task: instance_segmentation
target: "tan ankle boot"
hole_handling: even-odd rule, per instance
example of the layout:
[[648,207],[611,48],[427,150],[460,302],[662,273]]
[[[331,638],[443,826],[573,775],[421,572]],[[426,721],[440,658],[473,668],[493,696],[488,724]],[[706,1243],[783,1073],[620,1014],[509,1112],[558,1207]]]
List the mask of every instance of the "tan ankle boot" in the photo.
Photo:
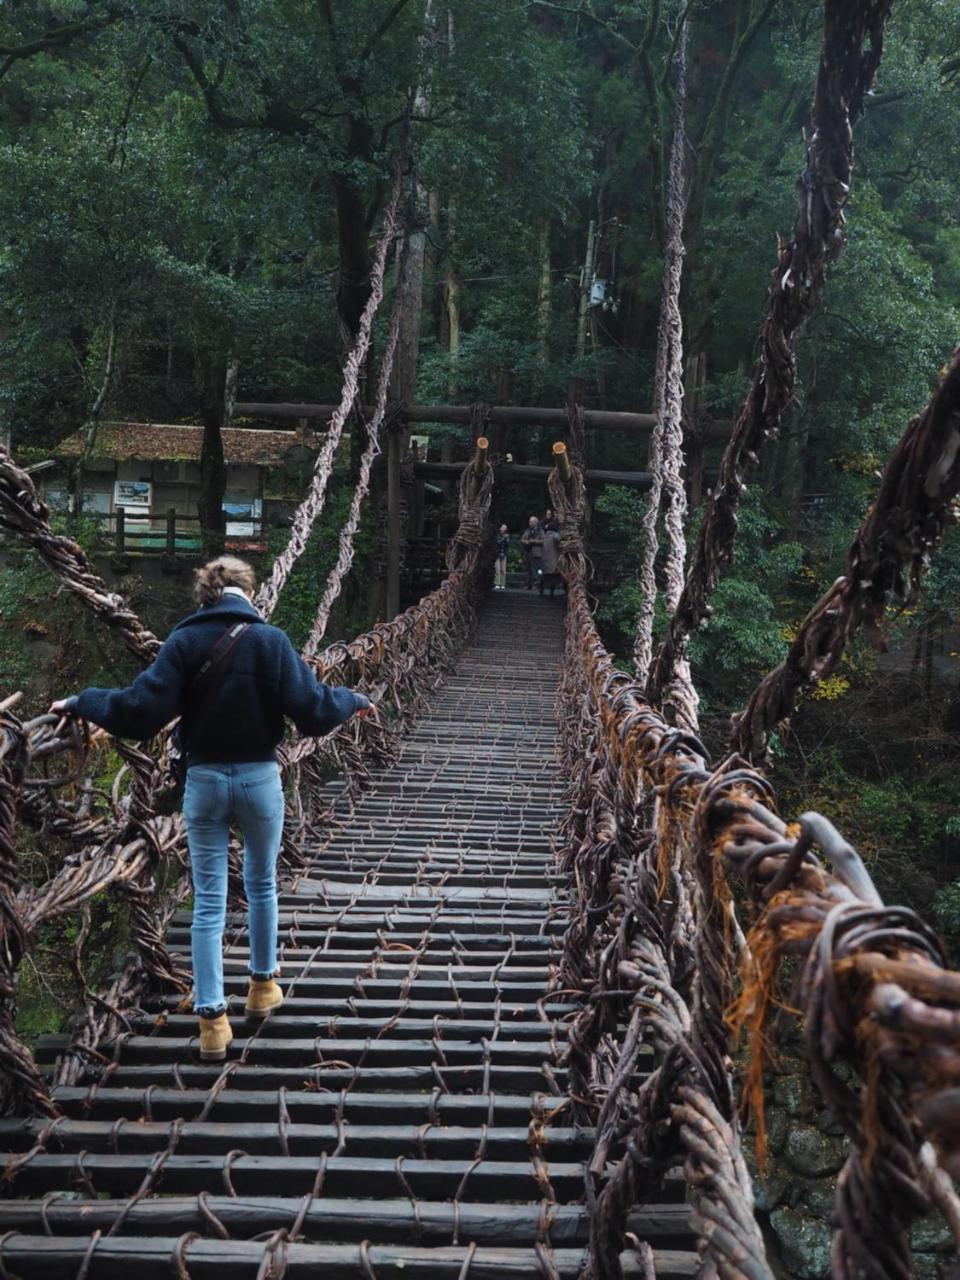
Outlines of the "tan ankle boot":
[[245,1011],[247,1016],[253,1018],[262,1018],[282,1005],[284,998],[281,988],[274,980],[258,981],[251,977]]
[[225,1059],[227,1048],[233,1040],[233,1034],[226,1012],[211,1020],[200,1016],[200,1059],[207,1061],[219,1061]]

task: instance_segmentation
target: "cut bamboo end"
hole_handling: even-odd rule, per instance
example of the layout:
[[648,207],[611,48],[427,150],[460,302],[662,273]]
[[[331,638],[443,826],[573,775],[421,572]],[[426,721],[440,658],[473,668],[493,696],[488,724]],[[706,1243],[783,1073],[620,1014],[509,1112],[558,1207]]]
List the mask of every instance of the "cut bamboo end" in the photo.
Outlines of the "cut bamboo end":
[[487,437],[481,436],[475,442],[474,469],[478,475],[484,475],[487,464],[487,454],[489,446],[489,441]]
[[553,444],[552,449],[556,466],[564,483],[567,484],[572,480],[572,467],[565,442],[558,441]]

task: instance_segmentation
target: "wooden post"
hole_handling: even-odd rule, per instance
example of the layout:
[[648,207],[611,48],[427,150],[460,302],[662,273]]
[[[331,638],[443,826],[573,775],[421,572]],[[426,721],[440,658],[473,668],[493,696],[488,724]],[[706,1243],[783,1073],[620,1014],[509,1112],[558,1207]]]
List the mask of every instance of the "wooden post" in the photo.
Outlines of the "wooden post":
[[473,461],[475,475],[480,478],[486,473],[488,456],[489,442],[488,438],[484,436],[479,436],[475,443],[475,449]]
[[474,475],[471,485],[471,498],[475,497],[480,487],[479,481],[487,471],[489,441],[486,437],[481,436],[476,439],[473,461],[474,469]]
[[573,475],[571,464],[566,444],[562,441],[558,441],[553,444],[552,449],[555,463],[559,471],[560,476],[564,484],[568,485],[572,479]]
[[699,421],[702,408],[702,390],[705,380],[706,359],[705,352],[688,356],[685,367],[684,386],[684,424],[688,501],[689,510],[697,510],[703,503],[703,478],[705,447]]
[[175,507],[171,507],[167,509],[166,530],[166,555],[171,559],[175,557],[176,553],[176,519],[177,513]]
[[474,465],[475,473],[479,476],[483,476],[487,468],[487,458],[489,445],[489,441],[487,437],[481,436],[475,442]]
[[115,520],[115,554],[119,557],[123,557],[125,550],[125,510],[122,506],[116,507]]

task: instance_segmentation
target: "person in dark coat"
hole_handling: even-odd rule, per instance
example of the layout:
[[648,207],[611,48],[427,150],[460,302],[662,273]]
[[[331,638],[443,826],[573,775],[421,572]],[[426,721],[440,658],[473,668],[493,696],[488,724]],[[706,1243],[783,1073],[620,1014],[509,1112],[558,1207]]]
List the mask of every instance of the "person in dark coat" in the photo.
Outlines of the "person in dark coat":
[[494,590],[506,590],[507,563],[510,541],[507,524],[502,524],[496,536],[495,567],[495,579]]
[[534,584],[534,579],[539,576],[543,537],[543,529],[537,516],[531,515],[528,521],[528,525],[521,537],[521,543],[527,580],[526,589],[531,590]]
[[[235,557],[222,556],[196,571],[194,595],[199,608],[175,626],[152,663],[125,689],[90,688],[51,707],[51,711],[86,719],[119,737],[148,739],[180,716],[180,743],[187,767],[183,806],[194,888],[194,912],[191,932],[195,1007],[200,1019],[200,1057],[221,1060],[232,1038],[224,992],[222,945],[226,911],[228,838],[234,821],[244,836],[244,884],[249,907],[250,981],[246,1007],[247,1016],[262,1017],[283,1003],[283,993],[273,977],[277,967],[277,898],[276,865],[282,835],[285,801],[276,754],[288,717],[305,736],[324,736],[354,715],[373,715],[374,707],[362,692],[321,684],[282,630],[265,622],[251,601],[256,584],[253,568]],[[205,685],[196,714],[191,713],[191,688],[204,662],[227,631],[239,638]]]
[[558,570],[560,547],[560,536],[559,527],[554,521],[544,526],[541,561],[540,594],[544,594],[545,589],[549,588],[550,597],[554,598],[556,588],[561,579]]

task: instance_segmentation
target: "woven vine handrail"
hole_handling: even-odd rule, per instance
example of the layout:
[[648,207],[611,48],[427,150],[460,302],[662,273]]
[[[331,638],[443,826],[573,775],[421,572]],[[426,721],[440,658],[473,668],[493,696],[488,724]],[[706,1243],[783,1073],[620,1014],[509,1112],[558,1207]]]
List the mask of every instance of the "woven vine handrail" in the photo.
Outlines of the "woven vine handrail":
[[[861,859],[825,817],[811,812],[788,824],[777,815],[771,786],[761,773],[736,754],[714,765],[700,741],[667,723],[603,647],[588,605],[583,560],[571,531],[566,653],[559,708],[566,730],[569,813],[561,837],[562,855],[577,894],[563,959],[562,984],[585,999],[570,1029],[569,1063],[577,1103],[599,1130],[588,1193],[594,1199],[589,1277],[619,1277],[628,1210],[670,1167],[682,1164],[695,1195],[694,1219],[704,1260],[719,1276],[772,1277],[752,1207],[751,1181],[741,1152],[733,1073],[734,1031],[744,1032],[749,1050],[741,1094],[756,1116],[760,1153],[764,1145],[762,1090],[771,1016],[785,1004],[798,1007],[811,1073],[851,1142],[837,1186],[832,1275],[911,1277],[910,1226],[935,1208],[943,1211],[960,1246],[960,1205],[950,1181],[960,1173],[960,974],[948,969],[940,943],[911,909],[884,905]],[[578,477],[566,488],[554,472],[550,491],[564,521],[576,525],[583,504]],[[638,1089],[630,1085],[645,1043],[655,1047],[659,1065]],[[601,1182],[613,1144],[625,1144],[626,1154]],[[734,909],[735,893],[750,930],[744,940]],[[799,965],[799,990],[789,990]]]

